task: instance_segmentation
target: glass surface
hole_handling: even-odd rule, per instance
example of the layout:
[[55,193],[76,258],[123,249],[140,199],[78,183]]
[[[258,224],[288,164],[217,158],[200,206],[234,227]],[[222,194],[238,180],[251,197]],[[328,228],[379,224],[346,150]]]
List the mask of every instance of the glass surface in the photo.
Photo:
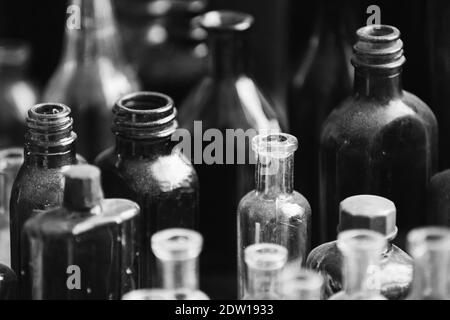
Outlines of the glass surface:
[[284,299],[289,300],[323,300],[323,290],[324,280],[322,276],[318,273],[314,271],[303,269],[299,271],[295,269],[288,272],[285,271],[282,279],[282,290]]
[[445,171],[437,174],[432,178],[428,187],[427,198],[427,216],[430,222],[436,225],[445,226],[450,227],[450,199],[448,195],[450,194],[450,169]]

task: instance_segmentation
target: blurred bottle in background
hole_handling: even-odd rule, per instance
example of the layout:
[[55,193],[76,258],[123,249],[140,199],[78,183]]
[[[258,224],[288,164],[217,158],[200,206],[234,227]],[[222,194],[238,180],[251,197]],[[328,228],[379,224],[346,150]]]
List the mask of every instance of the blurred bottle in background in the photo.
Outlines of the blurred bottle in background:
[[63,56],[57,69],[48,84],[43,97],[44,101],[63,103],[72,106],[75,128],[79,136],[78,145],[79,153],[91,161],[97,154],[113,144],[113,137],[110,133],[110,124],[112,120],[112,108],[115,102],[123,95],[134,91],[139,87],[134,73],[124,60],[121,50],[121,44],[110,0],[73,0],[67,10],[68,15]]
[[124,44],[125,52],[136,68],[144,90],[157,91],[170,95],[177,104],[181,103],[193,87],[200,79],[206,70],[206,61],[207,49],[203,42],[206,35],[204,30],[191,24],[192,18],[204,12],[208,0],[115,0],[117,16]]
[[0,149],[15,146],[22,146],[24,142],[25,126],[26,111],[38,101],[38,91],[30,81],[27,76],[27,69],[30,59],[31,49],[27,43],[17,40],[0,40]]

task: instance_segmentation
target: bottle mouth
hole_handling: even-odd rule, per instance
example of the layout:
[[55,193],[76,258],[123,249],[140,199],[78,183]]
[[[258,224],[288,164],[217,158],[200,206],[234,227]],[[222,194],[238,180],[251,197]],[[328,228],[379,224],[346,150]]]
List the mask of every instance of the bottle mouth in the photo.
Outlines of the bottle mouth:
[[13,39],[2,39],[0,42],[0,65],[20,67],[26,64],[29,60],[31,53],[31,49],[30,45],[26,42],[21,40]]
[[442,227],[426,227],[413,230],[408,234],[407,240],[408,246],[408,250],[412,256],[419,256],[426,252],[435,252],[450,251],[450,229]]
[[253,26],[254,20],[253,16],[249,14],[241,12],[226,10],[219,10],[217,11],[211,11],[204,14],[198,17],[193,20],[193,25],[201,27],[208,31],[229,32],[240,32],[248,30]]
[[256,154],[265,155],[269,155],[272,157],[284,157],[288,156],[298,150],[298,142],[297,138],[291,135],[283,133],[272,133],[270,134],[260,134],[253,138],[252,142],[252,146],[253,150]]
[[378,232],[370,230],[362,229],[356,229],[354,230],[349,230],[341,232],[338,236],[337,245],[340,250],[345,253],[362,253],[367,254],[367,253],[380,255],[386,247],[387,242],[385,236]]
[[139,289],[141,290],[136,290],[129,292],[124,295],[123,294],[122,300],[172,300],[170,299],[173,294],[169,291],[164,289]]
[[18,168],[23,164],[24,158],[24,153],[22,148],[9,148],[0,151],[0,173],[6,170],[10,170]]
[[162,138],[172,135],[178,127],[176,119],[177,112],[172,99],[168,96],[161,93],[153,92],[136,92],[128,95],[120,99],[115,105],[113,110],[114,116],[113,130],[116,134],[138,139],[142,139],[154,137]]
[[198,257],[202,249],[203,243],[203,237],[196,231],[185,229],[168,229],[156,233],[152,236],[151,241],[152,249],[156,257],[161,260],[172,261],[194,259]]
[[275,244],[261,243],[259,244],[255,244],[250,246],[245,249],[245,261],[249,268],[264,271],[272,271],[277,270],[283,268],[287,261],[288,253],[287,249],[285,247]]

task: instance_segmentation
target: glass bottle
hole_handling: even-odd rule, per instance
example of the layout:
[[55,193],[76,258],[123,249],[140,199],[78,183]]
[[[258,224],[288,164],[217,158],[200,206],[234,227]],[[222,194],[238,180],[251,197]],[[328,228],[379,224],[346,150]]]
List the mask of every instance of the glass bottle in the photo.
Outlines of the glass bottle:
[[176,110],[171,98],[163,94],[152,92],[139,92],[128,95],[117,101],[113,109],[114,117],[112,129],[116,137],[116,145],[99,155],[96,162],[102,171],[102,182],[105,195],[110,198],[125,198],[136,202],[141,206],[140,227],[140,275],[139,288],[147,288],[151,286],[152,268],[152,255],[150,243],[150,237],[159,230],[176,227],[195,229],[198,223],[198,205],[199,189],[197,175],[191,163],[176,147],[176,143],[172,138],[177,129]]
[[427,198],[427,211],[428,223],[434,225],[446,226],[450,227],[450,199],[448,195],[450,194],[450,170],[446,170],[437,174],[433,176],[430,182],[428,187]]
[[28,108],[37,103],[38,97],[38,91],[28,79],[26,73],[30,58],[31,50],[28,44],[17,40],[0,40],[0,149],[20,146],[24,144],[25,125],[25,121]]
[[354,229],[339,233],[337,245],[343,257],[342,269],[343,283],[343,290],[330,297],[330,300],[386,300],[386,298],[380,294],[380,278],[379,273],[381,256],[386,247],[386,241],[383,235],[375,231],[362,229]]
[[257,155],[256,178],[256,189],[247,194],[241,201],[238,208],[238,272],[239,276],[238,285],[238,294],[241,299],[244,295],[245,272],[244,255],[245,249],[250,245],[261,242],[279,244],[288,249],[288,265],[295,264],[299,271],[306,258],[310,243],[310,229],[311,211],[308,201],[300,194],[293,189],[294,153],[298,147],[296,138],[286,134],[270,134],[268,135],[259,135],[253,139],[253,149]]
[[[353,39],[353,15],[348,1],[329,1],[321,0],[318,4],[314,28],[307,47],[290,83],[289,106],[290,121],[289,126],[292,134],[301,140],[303,155],[295,160],[296,171],[295,176],[295,189],[300,191],[310,200],[313,211],[318,210],[319,143],[321,126],[333,108],[344,100],[351,92],[351,86],[353,79],[350,60],[351,56]],[[319,239],[320,233],[319,224],[316,219],[313,225],[313,243],[318,244],[324,242]]]
[[121,27],[124,42],[125,52],[136,68],[144,90],[163,92],[172,97],[177,104],[182,101],[193,87],[199,81],[206,71],[206,60],[207,51],[205,43],[205,32],[191,23],[191,19],[205,11],[207,0],[115,0],[118,21]]
[[199,264],[198,260],[203,244],[203,237],[197,232],[186,229],[167,229],[153,234],[151,241],[152,249],[157,259],[159,279],[158,285],[163,289],[171,291],[176,300],[209,300],[206,294],[198,290],[199,286]]
[[450,300],[449,284],[450,280],[450,229],[446,228],[428,227],[413,230],[408,235],[408,251],[414,259],[414,278],[411,293],[408,297],[409,300]]
[[[398,230],[396,226],[396,209],[394,203],[386,198],[370,195],[360,195],[348,198],[341,202],[339,210],[340,212],[340,222],[338,228],[339,232],[356,229],[366,229],[378,232],[384,235],[387,242],[387,248],[381,253],[380,272],[380,278],[381,294],[390,300],[398,300],[403,299],[407,296],[412,282],[413,272],[413,262],[410,256],[392,243],[397,235]],[[324,297],[327,298],[343,289],[343,276],[342,271],[343,257],[338,248],[338,241],[333,241],[322,245],[312,250],[308,257],[306,267],[320,272],[326,280],[324,293]]]
[[[138,85],[133,72],[122,57],[121,46],[110,0],[71,0],[68,10],[71,14],[67,22],[64,47],[62,59],[48,84],[44,94],[44,101],[49,101],[67,104],[73,107],[73,115],[75,122],[75,130],[79,135],[78,149],[80,154],[92,161],[97,154],[112,145],[114,141],[110,134],[108,125],[111,121],[111,107],[122,96],[138,89]],[[78,20],[80,25],[75,24]]]
[[297,269],[294,275],[283,277],[282,288],[283,295],[286,300],[321,300],[323,290],[324,280],[320,273],[315,272],[310,270],[302,269],[299,273]]
[[136,223],[140,208],[136,203],[122,199],[104,199],[101,185],[99,168],[87,165],[76,165],[65,171],[64,198],[62,207],[43,212],[27,221],[24,228],[30,247],[28,262],[32,285],[32,300],[116,300],[121,298],[123,294],[135,288],[133,263],[137,255]]
[[246,300],[282,300],[283,296],[281,282],[283,269],[286,263],[288,256],[288,252],[286,248],[279,245],[267,243],[260,243],[248,246],[245,250],[245,261],[247,270],[245,276],[244,295],[239,299]]
[[72,130],[73,121],[70,115],[70,108],[61,104],[46,103],[36,105],[28,111],[27,128],[24,157],[24,162],[15,180],[12,188],[10,206],[11,262],[12,268],[16,273],[19,283],[19,299],[31,299],[31,285],[26,263],[23,259],[28,256],[28,247],[22,232],[24,223],[38,212],[47,209],[60,206],[63,199],[63,184],[64,180],[63,173],[69,166],[77,163],[74,143],[77,136]]
[[[214,142],[225,150],[211,162],[197,156],[193,160],[202,185],[207,187],[203,188],[200,197],[200,230],[205,239],[205,248],[201,260],[205,287],[214,299],[229,299],[236,298],[236,275],[236,209],[239,201],[249,190],[253,189],[253,168],[246,156],[243,162],[239,156],[248,154],[250,150],[251,138],[258,133],[267,130],[280,131],[280,126],[275,112],[268,100],[258,87],[249,73],[249,56],[247,52],[248,36],[253,23],[253,17],[247,14],[231,11],[212,11],[196,19],[196,23],[208,32],[209,62],[209,73],[191,93],[181,107],[180,118],[181,127],[188,129],[195,143],[205,148],[200,150],[200,156],[206,151],[207,143],[203,144],[203,132],[207,133],[209,129],[219,130],[224,138]],[[242,138],[240,132],[246,132]]]
[[393,201],[397,207],[397,223],[400,229],[398,242],[403,245],[405,238],[405,233],[416,226],[424,224],[426,220],[425,206],[426,188],[437,164],[437,126],[436,119],[427,105],[414,95],[402,90],[401,79],[401,70],[405,60],[399,29],[385,25],[369,25],[357,31],[358,41],[355,46],[352,62],[355,68],[354,94],[332,112],[324,124],[321,135],[320,152],[320,218],[325,230],[326,239],[330,241],[335,236],[335,227],[338,223],[338,210],[340,201],[356,194],[372,194],[385,197]]

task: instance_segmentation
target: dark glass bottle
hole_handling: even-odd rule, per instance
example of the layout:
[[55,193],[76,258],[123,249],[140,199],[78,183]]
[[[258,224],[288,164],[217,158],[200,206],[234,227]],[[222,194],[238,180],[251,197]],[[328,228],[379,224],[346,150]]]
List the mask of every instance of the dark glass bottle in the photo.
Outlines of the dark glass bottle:
[[[381,294],[390,300],[396,300],[403,299],[407,296],[412,281],[413,265],[412,259],[403,251],[392,243],[396,236],[398,231],[396,224],[396,209],[394,203],[387,199],[380,197],[368,195],[349,197],[340,203],[340,220],[338,232],[355,229],[367,229],[379,232],[385,236],[388,244],[381,256],[380,269],[380,278]],[[326,280],[324,294],[325,299],[338,292],[343,290],[343,277],[342,270],[343,258],[341,253],[338,248],[337,241],[333,241],[322,245],[316,248],[309,254],[306,266],[311,269],[320,272]]]
[[[310,200],[313,211],[318,210],[319,152],[320,128],[334,107],[340,103],[350,94],[353,77],[350,60],[352,51],[351,47],[354,29],[352,25],[353,16],[348,1],[329,1],[321,0],[318,5],[313,32],[308,45],[303,55],[299,66],[295,71],[290,87],[289,102],[289,127],[291,131],[301,142],[302,156],[296,157],[295,164],[295,188],[300,191]],[[319,244],[319,222],[316,218],[313,224],[313,244]]]
[[0,149],[11,147],[23,146],[24,141],[25,125],[25,121],[28,108],[37,103],[38,95],[37,90],[28,79],[26,73],[30,57],[30,47],[25,43],[14,40],[0,40]]
[[28,256],[28,247],[22,232],[24,224],[28,219],[40,211],[60,206],[63,200],[63,172],[69,166],[77,163],[74,143],[77,136],[72,130],[73,121],[70,115],[70,108],[61,104],[51,104],[47,103],[36,105],[28,111],[26,139],[24,157],[24,163],[20,169],[12,188],[10,207],[11,249],[11,262],[12,268],[16,273],[19,283],[19,298],[28,300],[31,296],[31,285],[26,263],[24,259]]
[[113,131],[116,137],[116,146],[103,152],[95,161],[102,170],[102,178],[103,188],[106,196],[112,198],[123,198],[133,200],[141,206],[140,227],[139,233],[140,239],[140,253],[139,288],[148,288],[155,280],[155,267],[150,244],[151,236],[157,231],[164,229],[177,227],[193,229],[197,228],[199,187],[196,173],[192,165],[186,157],[175,149],[176,143],[171,139],[177,128],[176,111],[172,99],[165,95],[152,92],[141,92],[128,95],[119,100],[114,107]]
[[[237,154],[249,154],[252,135],[265,130],[281,130],[276,115],[269,102],[248,73],[247,37],[253,22],[253,17],[247,14],[230,11],[212,11],[198,18],[196,22],[208,32],[209,60],[209,73],[189,96],[181,108],[180,117],[181,126],[189,130],[194,138],[194,143],[198,145],[202,142],[202,130],[215,129],[220,131],[225,138],[220,143],[223,148],[222,159],[216,159],[213,163],[193,158],[203,188],[201,194],[200,207],[200,230],[205,239],[205,247],[201,262],[206,291],[215,299],[235,297],[236,293],[236,222],[236,212],[239,200],[248,192],[253,189],[254,170],[252,165],[245,161],[238,162]],[[235,130],[239,129],[246,133],[250,132],[250,137],[246,134],[239,146],[232,131],[231,139],[227,138],[227,129]]]
[[173,98],[176,104],[181,102],[202,77],[206,69],[206,61],[207,50],[204,41],[206,32],[191,24],[191,19],[205,10],[207,0],[116,0],[117,17],[120,24],[124,42],[125,52],[136,68],[144,90],[164,92]]
[[436,119],[427,105],[418,98],[402,89],[401,80],[401,70],[404,63],[403,48],[399,30],[394,27],[382,25],[370,25],[357,31],[358,41],[355,47],[352,62],[355,68],[354,94],[330,114],[322,129],[320,148],[320,208],[321,222],[326,240],[331,241],[335,236],[335,227],[338,223],[338,210],[340,201],[357,194],[372,194],[385,197],[393,201],[397,207],[397,223],[400,229],[398,239],[400,244],[404,243],[405,233],[417,226],[424,224],[426,220],[425,206],[426,188],[437,164],[437,126]]
[[427,210],[428,224],[446,226],[450,227],[450,196],[449,198],[450,190],[450,170],[446,170],[433,176],[428,187],[427,198]]
[[[64,49],[62,59],[48,84],[44,94],[44,101],[63,103],[72,106],[75,123],[75,130],[79,135],[78,152],[90,161],[100,152],[114,144],[114,140],[110,134],[108,125],[111,121],[111,106],[122,96],[138,89],[138,85],[134,74],[122,57],[121,46],[110,0],[71,0],[71,8],[80,8],[80,26],[70,25],[71,20],[67,21]],[[69,19],[76,19],[79,12],[75,9]]]
[[118,300],[125,293],[136,288],[134,281],[134,261],[137,256],[136,225],[139,209],[137,203],[122,199],[104,199],[100,178],[100,170],[95,167],[87,165],[76,165],[65,171],[64,200],[62,207],[44,212],[28,220],[25,225],[24,230],[30,245],[29,268],[32,285],[32,298],[36,300]]

